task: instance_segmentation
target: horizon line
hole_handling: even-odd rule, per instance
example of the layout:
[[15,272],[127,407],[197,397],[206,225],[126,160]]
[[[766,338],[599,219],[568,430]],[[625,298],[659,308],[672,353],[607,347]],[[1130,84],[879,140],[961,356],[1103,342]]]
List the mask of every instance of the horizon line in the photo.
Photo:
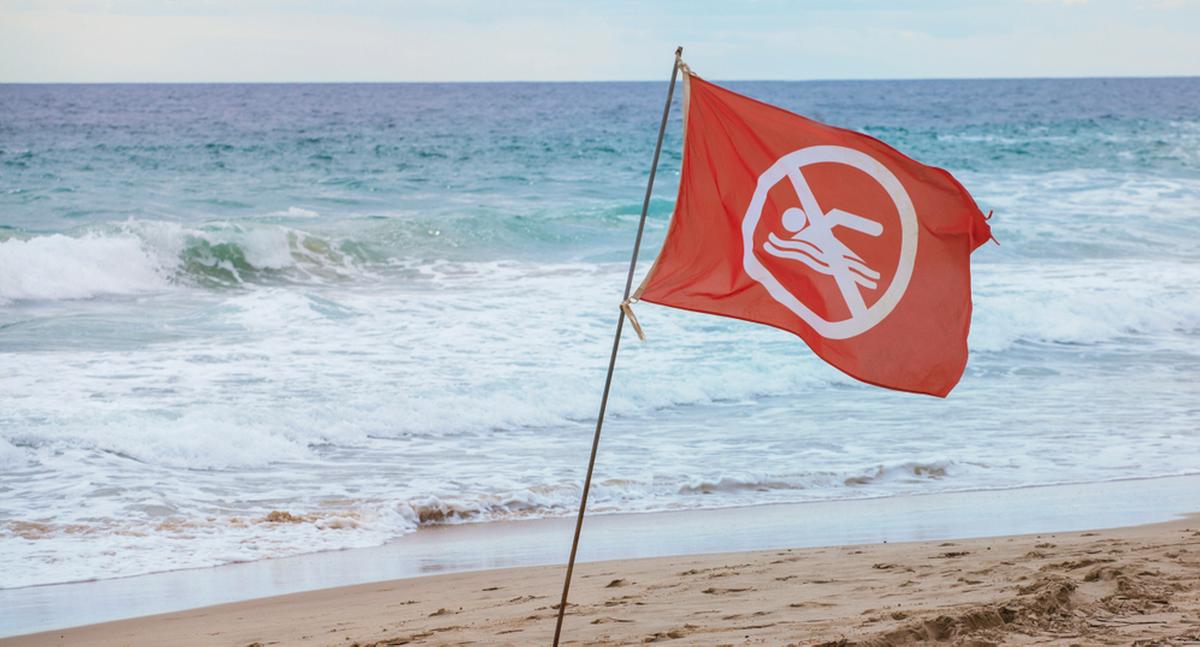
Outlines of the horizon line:
[[[310,80],[252,81],[241,80],[151,81],[17,81],[0,80],[0,86],[27,85],[401,85],[490,84],[575,84],[598,83],[666,83],[668,79],[593,79],[589,80],[571,79],[500,79],[494,80]],[[792,83],[847,82],[949,81],[1084,80],[1120,80],[1195,79],[1200,78],[1200,74],[1178,74],[1132,75],[1033,76],[990,76],[984,77],[962,76],[930,77],[877,77],[786,79],[770,78],[708,79],[717,82]]]

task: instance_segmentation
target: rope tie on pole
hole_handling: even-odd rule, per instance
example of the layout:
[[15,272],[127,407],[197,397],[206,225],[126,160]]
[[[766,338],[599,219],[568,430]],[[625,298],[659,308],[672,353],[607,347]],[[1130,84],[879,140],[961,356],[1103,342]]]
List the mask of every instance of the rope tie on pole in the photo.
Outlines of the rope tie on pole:
[[635,297],[630,297],[622,302],[619,307],[625,315],[634,329],[640,341],[645,341],[646,337],[640,324],[631,307],[637,300]]

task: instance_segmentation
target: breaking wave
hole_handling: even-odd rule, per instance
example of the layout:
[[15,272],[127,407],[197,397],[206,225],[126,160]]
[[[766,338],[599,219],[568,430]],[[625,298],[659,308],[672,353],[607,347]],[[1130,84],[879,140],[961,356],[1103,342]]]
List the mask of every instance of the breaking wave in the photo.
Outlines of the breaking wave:
[[[436,280],[495,276],[497,271],[509,271],[513,281],[526,281],[523,271],[499,268],[495,263],[472,261],[423,261],[405,256],[407,249],[388,249],[386,240],[367,242],[350,237],[323,236],[293,227],[269,223],[221,223],[189,228],[172,222],[131,220],[122,224],[75,233],[27,236],[0,234],[0,305],[25,300],[64,300],[153,293],[182,288],[214,289],[295,284],[320,285],[421,275]],[[1006,264],[982,263],[974,268],[975,313],[970,344],[975,352],[1000,352],[1022,343],[1094,344],[1135,335],[1193,334],[1200,330],[1200,301],[1192,298],[1191,287],[1200,283],[1200,268],[1189,262],[1170,259],[1150,260],[1116,258],[1103,261],[1060,261],[1026,266],[1017,274]],[[525,270],[536,273],[557,264],[531,266]],[[410,227],[389,227],[392,234]]]
[[322,283],[368,276],[366,247],[352,241],[325,238],[302,230],[275,224],[215,224],[192,228],[169,222],[132,220],[118,225],[92,228],[73,234],[0,237],[0,303],[22,300],[62,300],[157,292],[181,286],[214,287],[278,283]]
[[[614,204],[537,215],[472,213],[437,218],[413,214],[338,220],[332,226],[338,233],[318,233],[310,230],[320,213],[296,207],[252,219],[185,225],[170,221],[137,219],[89,226],[65,233],[37,234],[0,227],[0,304],[21,300],[63,300],[150,293],[181,287],[218,288],[278,284],[322,284],[378,278],[384,272],[449,261],[464,263],[512,258],[617,260],[610,251],[612,238],[624,241],[641,205]],[[650,238],[662,233],[672,202],[653,200],[651,206]],[[571,256],[563,257],[563,244],[568,244]]]

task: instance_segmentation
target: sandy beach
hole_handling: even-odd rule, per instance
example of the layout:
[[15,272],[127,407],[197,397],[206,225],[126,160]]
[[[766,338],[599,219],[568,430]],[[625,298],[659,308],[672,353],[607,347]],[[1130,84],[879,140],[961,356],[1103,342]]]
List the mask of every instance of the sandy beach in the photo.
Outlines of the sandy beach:
[[[903,645],[934,641],[957,645],[1065,645],[1110,644],[1179,645],[1200,643],[1200,514],[1177,521],[1116,529],[972,539],[778,550],[586,563],[578,568],[565,630],[566,644],[606,645],[660,642],[705,645]],[[11,638],[0,645],[361,645],[448,644],[527,645],[548,644],[553,628],[561,566],[502,569],[398,580],[294,594]]]

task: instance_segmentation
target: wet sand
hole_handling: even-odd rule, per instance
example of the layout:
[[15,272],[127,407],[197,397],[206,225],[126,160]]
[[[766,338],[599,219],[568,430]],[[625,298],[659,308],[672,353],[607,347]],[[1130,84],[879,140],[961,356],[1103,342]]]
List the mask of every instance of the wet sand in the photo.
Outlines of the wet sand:
[[[1116,529],[961,540],[894,543],[595,562],[579,565],[567,619],[564,644],[831,645],[901,645],[937,641],[952,645],[1200,644],[1200,515],[1177,521]],[[0,645],[378,645],[433,644],[534,645],[550,643],[562,570],[561,566],[516,568],[430,576],[287,595],[12,638]]]

